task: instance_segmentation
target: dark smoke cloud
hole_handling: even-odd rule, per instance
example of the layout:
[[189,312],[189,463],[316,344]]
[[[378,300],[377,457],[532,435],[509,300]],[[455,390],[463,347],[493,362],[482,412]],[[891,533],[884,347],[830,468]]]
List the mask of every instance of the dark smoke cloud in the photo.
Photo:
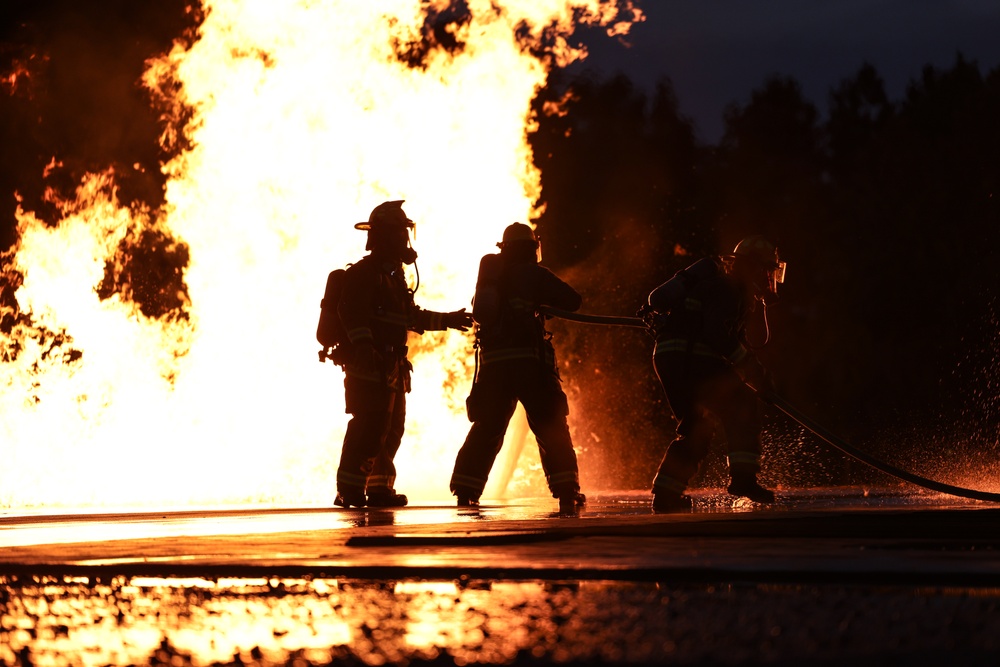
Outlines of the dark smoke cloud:
[[[158,0],[150,3],[120,0],[81,3],[75,0],[6,0],[0,7],[0,143],[5,147],[0,156],[0,250],[11,247],[17,241],[15,212],[18,206],[49,224],[57,224],[60,215],[45,191],[52,189],[59,197],[71,199],[84,174],[112,171],[120,203],[154,212],[163,204],[165,179],[159,167],[180,145],[163,148],[159,139],[166,127],[161,102],[140,85],[147,60],[169,51],[176,39],[190,39],[201,18],[201,6],[191,0]],[[185,290],[181,273],[188,260],[185,245],[157,234],[133,234],[118,251],[125,270],[110,270],[99,291],[103,298],[116,293],[136,300],[146,316],[178,315]],[[1,286],[4,309],[13,304],[12,291],[18,277],[5,275]]]

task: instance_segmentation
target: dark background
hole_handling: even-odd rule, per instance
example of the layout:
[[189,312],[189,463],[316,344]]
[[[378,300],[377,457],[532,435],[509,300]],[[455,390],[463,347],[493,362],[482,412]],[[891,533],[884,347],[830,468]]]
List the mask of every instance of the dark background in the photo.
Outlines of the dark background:
[[[830,16],[791,9],[754,32],[751,17],[731,3],[699,3],[735,13],[714,32],[685,31],[659,14],[667,7],[695,12],[692,2],[642,3],[650,18],[636,27],[631,47],[585,30],[577,36],[593,46],[591,60],[555,75],[535,101],[541,126],[530,138],[542,176],[544,213],[537,221],[547,264],[582,291],[587,312],[631,316],[654,287],[702,255],[729,251],[743,236],[762,232],[775,242],[790,266],[779,304],[767,310],[772,342],[760,351],[786,397],[818,420],[893,462],[931,475],[959,460],[997,458],[997,248],[1000,241],[1000,56],[982,66],[957,37],[943,61],[939,45],[915,39],[904,49],[901,33],[843,28]],[[138,85],[145,59],[164,51],[199,24],[199,7],[176,0],[158,2],[48,0],[4,3],[0,30],[0,248],[16,242],[14,212],[18,202],[51,223],[59,219],[43,195],[47,187],[69,195],[85,172],[113,169],[122,202],[155,212],[164,200],[160,163],[183,146],[183,137],[162,147],[163,115],[173,111]],[[553,322],[568,392],[574,397],[577,444],[592,462],[626,484],[646,486],[673,426],[651,368],[651,339],[642,331]],[[163,299],[183,289],[184,245],[156,235],[123,245],[128,275],[108,274],[100,293],[127,292],[151,316],[178,316],[177,305]],[[772,481],[799,484],[838,483],[860,475],[779,417],[768,416]],[[841,72],[815,66],[801,73],[825,42],[804,35],[802,25],[830,27],[828,44],[850,53]],[[435,41],[444,22],[463,21],[463,7],[429,18],[426,45],[400,56],[416,65],[427,49],[457,47]],[[5,270],[0,298],[5,330],[19,317],[12,294],[18,277]],[[873,2],[864,5],[886,9],[885,20],[902,32],[904,13],[927,3]],[[959,27],[984,24],[978,3],[938,3],[968,10],[979,20],[954,19]],[[889,83],[879,68],[879,52],[861,46],[890,44]],[[545,114],[544,102],[568,99],[566,116]],[[782,35],[795,35],[802,49],[797,57]],[[926,23],[948,39],[946,25],[939,20]],[[714,62],[727,77],[710,78]]]
[[591,57],[570,67],[573,73],[588,69],[605,76],[622,71],[639,87],[649,90],[665,75],[674,82],[681,111],[695,120],[701,139],[715,144],[722,136],[724,107],[731,103],[746,104],[754,87],[773,74],[792,76],[801,84],[804,95],[825,111],[828,90],[868,61],[878,69],[891,99],[900,98],[911,80],[920,76],[923,66],[950,67],[958,52],[989,67],[1000,64],[1000,5],[992,0],[847,0],[665,0],[640,3],[646,20],[634,25],[627,36],[610,40],[601,30],[581,31]]

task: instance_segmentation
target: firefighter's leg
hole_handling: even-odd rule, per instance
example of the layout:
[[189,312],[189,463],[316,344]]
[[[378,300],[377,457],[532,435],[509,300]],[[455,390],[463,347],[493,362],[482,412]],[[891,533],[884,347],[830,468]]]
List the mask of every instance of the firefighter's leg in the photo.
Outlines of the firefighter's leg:
[[562,500],[567,498],[567,504],[582,505],[585,500],[580,493],[578,462],[567,423],[568,405],[566,396],[557,377],[534,364],[534,368],[527,368],[519,380],[518,396],[524,406],[529,426],[538,444],[540,457],[548,485],[553,496]]
[[457,496],[460,505],[477,503],[486,485],[490,471],[501,448],[506,430],[516,407],[516,400],[511,392],[502,369],[484,367],[474,389],[475,407],[470,406],[474,420],[466,439],[458,453],[450,483],[451,492]]
[[396,473],[394,458],[399,448],[405,429],[406,401],[404,391],[395,391],[390,394],[390,402],[388,427],[383,439],[383,445],[375,460],[372,473],[369,477],[367,489],[369,506],[378,507],[401,507],[406,505],[408,501],[405,495],[397,493],[394,488]]
[[661,462],[653,482],[653,494],[679,495],[684,492],[690,479],[696,474],[709,449],[714,432],[708,413],[699,407],[693,407],[689,413],[680,418],[675,438],[668,447]]
[[667,448],[653,481],[654,509],[658,511],[673,511],[691,508],[691,501],[684,493],[690,480],[694,475],[708,452],[714,432],[707,413],[697,400],[701,375],[700,370],[693,359],[685,359],[685,353],[659,355],[654,360],[654,366],[677,424],[676,437]]
[[757,478],[760,468],[761,449],[760,440],[762,425],[759,402],[755,394],[748,388],[732,373],[732,377],[725,378],[723,388],[714,399],[714,410],[721,420],[726,434],[728,458],[731,480],[727,490],[732,495],[750,498],[756,502],[769,503],[774,501],[774,493],[760,485]]
[[380,450],[389,420],[390,394],[382,384],[357,379],[349,376],[345,379],[345,411],[353,415],[347,427],[337,474],[337,499],[335,503],[341,506],[363,506],[366,502],[365,494],[368,477],[372,472],[374,461]]

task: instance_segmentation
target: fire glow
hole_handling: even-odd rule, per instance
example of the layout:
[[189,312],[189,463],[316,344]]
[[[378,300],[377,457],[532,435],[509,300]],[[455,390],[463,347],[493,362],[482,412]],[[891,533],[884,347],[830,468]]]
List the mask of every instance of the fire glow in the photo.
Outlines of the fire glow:
[[[364,255],[365,235],[352,227],[385,199],[406,199],[405,212],[416,221],[421,282],[416,302],[427,309],[450,310],[469,306],[480,255],[491,251],[507,223],[530,220],[540,183],[527,143],[531,101],[550,69],[585,55],[565,42],[576,21],[606,25],[610,34],[628,31],[615,3],[598,0],[467,2],[467,19],[450,24],[458,48],[431,48],[415,66],[399,56],[403,46],[419,43],[427,11],[444,11],[449,2],[377,2],[209,1],[196,40],[150,62],[143,83],[153,91],[175,90],[175,104],[193,109],[193,117],[165,125],[165,141],[186,134],[191,147],[162,167],[169,178],[163,212],[129,210],[116,203],[113,173],[89,175],[55,226],[45,226],[29,211],[19,212],[19,242],[7,264],[24,278],[15,293],[22,318],[0,345],[9,351],[1,400],[6,463],[0,469],[0,505],[7,508],[275,503],[330,504],[345,422],[341,371],[316,360],[315,326],[325,274]],[[446,498],[450,466],[468,428],[463,405],[472,375],[471,335],[451,332],[414,338],[414,392],[409,395],[407,432],[398,459],[400,490],[418,498]],[[97,290],[123,238],[158,232],[184,246],[190,259],[183,273],[182,316],[149,317],[120,292],[102,300]]]

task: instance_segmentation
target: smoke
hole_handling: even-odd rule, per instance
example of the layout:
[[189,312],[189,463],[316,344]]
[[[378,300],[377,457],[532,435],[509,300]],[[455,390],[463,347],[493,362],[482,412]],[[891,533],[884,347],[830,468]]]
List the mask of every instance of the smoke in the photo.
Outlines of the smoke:
[[[141,82],[147,59],[170,48],[171,44],[191,33],[201,16],[188,0],[142,3],[114,0],[84,4],[63,0],[4,3],[0,26],[0,119],[0,142],[5,146],[0,156],[0,247],[9,248],[17,239],[17,211],[27,211],[48,227],[58,224],[87,174],[103,172],[106,192],[123,206],[141,210],[147,220],[157,217],[163,202],[166,179],[160,165],[172,156],[161,143],[161,111]],[[115,261],[109,261],[97,292],[102,300],[117,295],[136,304],[147,317],[185,317],[186,289],[182,274],[188,260],[186,246],[162,229],[132,229],[120,241]],[[12,269],[9,255],[0,283],[3,334],[9,335],[16,323],[34,330],[35,336],[52,350],[62,349],[69,362],[78,359],[82,352],[67,346],[71,339],[65,331],[49,331],[22,313],[14,296],[24,277]],[[7,360],[16,359],[21,347],[16,343],[5,350]]]
[[6,249],[13,241],[15,207],[18,203],[51,224],[57,222],[55,205],[45,192],[51,188],[64,198],[70,197],[85,174],[113,169],[120,199],[126,206],[140,202],[154,210],[162,204],[165,178],[159,166],[171,156],[163,152],[158,138],[163,130],[159,112],[141,82],[147,59],[168,50],[174,41],[190,34],[201,18],[198,9],[188,0],[165,0],[154,3],[137,3],[126,0],[104,0],[94,3],[80,3],[69,0],[29,0],[4,3],[0,36],[0,76],[6,94],[0,96],[0,116],[5,120],[0,132],[5,149],[0,158],[0,241]]

